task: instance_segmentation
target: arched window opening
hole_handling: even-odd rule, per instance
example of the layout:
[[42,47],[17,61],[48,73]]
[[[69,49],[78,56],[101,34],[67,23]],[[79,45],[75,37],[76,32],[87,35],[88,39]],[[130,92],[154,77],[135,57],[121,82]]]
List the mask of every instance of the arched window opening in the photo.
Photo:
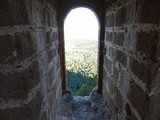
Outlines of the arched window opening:
[[98,46],[99,25],[97,18],[93,12],[90,9],[81,7],[71,10],[67,16],[64,23],[64,32],[65,38],[64,36],[65,44],[65,54],[66,76],[66,80],[67,88],[76,96],[88,96],[92,90],[96,85],[97,81],[97,76]]

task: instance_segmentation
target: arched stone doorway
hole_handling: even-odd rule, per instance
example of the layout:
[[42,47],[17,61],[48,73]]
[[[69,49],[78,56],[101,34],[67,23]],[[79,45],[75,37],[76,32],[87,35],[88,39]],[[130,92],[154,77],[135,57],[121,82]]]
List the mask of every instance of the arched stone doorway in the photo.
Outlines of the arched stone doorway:
[[99,24],[99,20],[97,16],[92,10],[85,7],[77,7],[79,8],[72,9],[67,15],[65,19],[64,26],[65,55],[65,69],[67,89],[72,92],[73,95],[78,96],[88,96],[93,89],[96,85],[97,81],[97,68],[98,48],[98,42]]
[[101,1],[94,0],[92,1],[87,1],[81,0],[77,1],[79,2],[70,0],[68,1],[63,1],[63,4],[60,4],[58,14],[58,23],[59,41],[60,39],[59,47],[60,61],[61,67],[62,71],[61,69],[62,88],[63,93],[64,93],[68,90],[66,88],[65,71],[65,57],[64,40],[64,21],[66,17],[69,12],[70,11],[75,8],[80,7],[85,7],[90,9],[96,14],[98,19],[99,19],[99,26],[98,49],[98,58],[97,75],[97,83],[98,93],[102,93],[102,86],[103,68],[103,63],[104,47],[104,43],[105,19],[105,7],[103,2]]

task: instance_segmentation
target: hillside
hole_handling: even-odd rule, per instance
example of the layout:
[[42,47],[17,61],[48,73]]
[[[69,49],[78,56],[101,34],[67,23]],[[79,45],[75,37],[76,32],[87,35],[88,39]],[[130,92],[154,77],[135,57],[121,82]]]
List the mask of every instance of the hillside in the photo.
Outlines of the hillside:
[[97,53],[98,45],[97,41],[89,40],[68,40],[67,39],[65,48],[66,50],[66,72],[67,86],[72,93],[77,96],[87,96],[95,86],[96,85],[97,67]]

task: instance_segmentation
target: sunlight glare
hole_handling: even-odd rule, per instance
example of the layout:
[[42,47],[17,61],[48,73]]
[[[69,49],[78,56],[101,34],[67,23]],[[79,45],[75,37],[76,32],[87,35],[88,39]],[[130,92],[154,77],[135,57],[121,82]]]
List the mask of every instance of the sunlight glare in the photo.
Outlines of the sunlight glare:
[[65,20],[64,28],[65,32],[65,39],[92,39],[97,40],[98,38],[98,21],[94,13],[90,10],[86,8],[78,8],[74,9],[70,12]]

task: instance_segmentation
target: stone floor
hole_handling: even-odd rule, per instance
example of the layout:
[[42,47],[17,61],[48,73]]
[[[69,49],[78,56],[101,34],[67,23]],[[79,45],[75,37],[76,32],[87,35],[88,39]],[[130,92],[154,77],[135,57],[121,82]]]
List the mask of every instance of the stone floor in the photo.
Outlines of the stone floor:
[[96,90],[93,90],[90,96],[77,96],[71,97],[73,96],[69,93],[66,93],[63,97],[61,101],[61,106],[59,112],[58,110],[58,115],[56,120],[110,120],[107,111],[108,111],[107,106],[103,99],[102,95],[97,94]]

